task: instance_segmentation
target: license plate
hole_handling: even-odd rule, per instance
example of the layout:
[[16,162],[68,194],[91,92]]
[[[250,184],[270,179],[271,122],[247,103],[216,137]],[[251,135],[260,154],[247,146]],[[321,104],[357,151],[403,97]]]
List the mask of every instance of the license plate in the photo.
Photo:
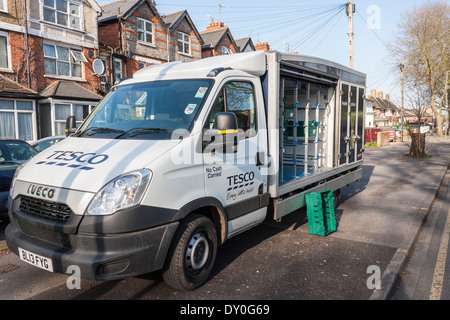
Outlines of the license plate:
[[19,258],[23,261],[40,268],[48,271],[53,272],[53,268],[52,261],[50,258],[44,257],[28,251],[23,249],[19,247],[18,249],[19,251]]

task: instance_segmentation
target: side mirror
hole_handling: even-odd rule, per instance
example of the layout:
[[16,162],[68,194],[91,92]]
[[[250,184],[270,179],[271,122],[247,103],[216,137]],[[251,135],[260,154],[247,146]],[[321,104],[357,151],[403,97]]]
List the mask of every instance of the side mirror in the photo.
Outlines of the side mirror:
[[76,117],[74,116],[69,116],[66,120],[66,130],[65,128],[66,136],[72,135],[71,134],[75,133],[76,129]]
[[239,142],[238,134],[238,130],[237,119],[235,114],[231,112],[220,112],[215,115],[214,128],[205,130],[203,137],[203,147],[204,151],[209,152],[214,152],[216,151],[224,153],[233,153],[237,152],[238,148],[238,140]]

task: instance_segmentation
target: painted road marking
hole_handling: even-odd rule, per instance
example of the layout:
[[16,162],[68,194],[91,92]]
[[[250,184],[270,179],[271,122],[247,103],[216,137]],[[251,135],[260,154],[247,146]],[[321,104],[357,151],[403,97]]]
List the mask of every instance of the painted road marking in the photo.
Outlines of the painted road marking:
[[450,208],[449,208],[446,221],[445,226],[442,237],[437,258],[436,265],[431,288],[430,295],[430,300],[440,300],[441,296],[444,278],[446,260],[447,256],[448,246],[450,235]]

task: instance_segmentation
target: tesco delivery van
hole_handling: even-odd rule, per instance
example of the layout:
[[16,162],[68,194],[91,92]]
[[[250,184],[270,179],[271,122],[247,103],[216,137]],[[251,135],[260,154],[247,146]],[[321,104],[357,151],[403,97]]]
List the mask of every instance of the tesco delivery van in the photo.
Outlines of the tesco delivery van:
[[37,155],[16,171],[9,197],[9,224],[6,229],[7,245],[20,259],[51,272],[66,273],[70,266],[78,266],[82,278],[100,280],[117,279],[161,270],[167,284],[179,289],[192,290],[206,282],[213,267],[218,249],[227,239],[268,219],[278,220],[305,205],[305,194],[329,189],[338,195],[340,189],[362,177],[365,74],[320,58],[274,52],[252,52],[208,58],[188,63],[169,63],[141,69],[133,77],[115,85],[81,125],[67,138]]

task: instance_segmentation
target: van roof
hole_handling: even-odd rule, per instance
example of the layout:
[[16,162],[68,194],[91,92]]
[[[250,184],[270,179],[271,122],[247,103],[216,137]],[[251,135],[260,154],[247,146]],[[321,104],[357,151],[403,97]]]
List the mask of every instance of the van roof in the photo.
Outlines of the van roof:
[[143,78],[152,78],[160,76],[166,76],[187,73],[204,73],[205,77],[212,69],[221,68],[230,68],[234,70],[240,70],[256,76],[262,76],[265,72],[266,68],[265,59],[265,53],[261,51],[254,51],[256,52],[243,53],[228,55],[217,56],[189,62],[182,63],[180,62],[174,62],[157,65],[142,69],[138,71],[134,74],[133,78],[137,80]]

